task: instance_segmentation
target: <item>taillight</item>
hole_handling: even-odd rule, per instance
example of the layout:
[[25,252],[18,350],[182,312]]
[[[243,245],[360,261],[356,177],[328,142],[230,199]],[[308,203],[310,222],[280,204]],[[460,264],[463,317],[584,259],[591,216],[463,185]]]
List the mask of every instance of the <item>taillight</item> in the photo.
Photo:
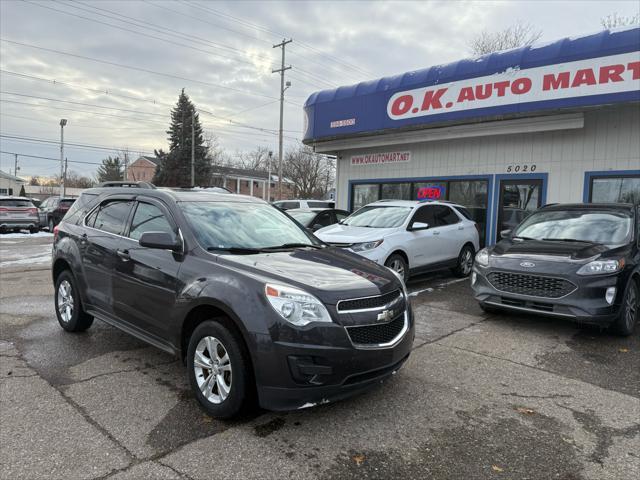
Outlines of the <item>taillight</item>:
[[6,215],[8,211],[8,209],[3,207],[0,207],[0,215]]
[[59,227],[60,226],[56,225],[53,230],[54,239],[54,243],[56,241],[58,236],[59,231]]
[[38,211],[36,208],[29,208],[28,211],[30,215],[37,215]]

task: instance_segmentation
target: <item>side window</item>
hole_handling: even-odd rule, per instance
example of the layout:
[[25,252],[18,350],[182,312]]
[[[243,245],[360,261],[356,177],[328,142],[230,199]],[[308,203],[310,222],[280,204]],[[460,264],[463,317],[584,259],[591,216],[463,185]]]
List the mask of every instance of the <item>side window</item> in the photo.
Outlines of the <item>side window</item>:
[[446,206],[442,205],[434,205],[434,215],[437,226],[443,226],[455,224],[460,222],[460,220],[456,213],[450,208]]
[[316,224],[322,225],[323,227],[331,225],[332,223],[331,213],[329,212],[324,212],[319,215],[316,218],[314,222],[314,226]]
[[133,203],[129,200],[111,200],[103,203],[87,220],[87,225],[106,232],[119,235],[122,234],[123,228]]
[[411,223],[419,222],[428,224],[430,228],[431,227],[437,226],[434,215],[434,206],[421,206],[414,215],[413,219],[412,219]]
[[337,221],[339,222],[347,218],[348,214],[344,212],[336,211],[335,213]]
[[174,230],[162,210],[154,205],[146,203],[138,203],[130,228],[129,237],[135,240],[139,239],[144,232],[159,232],[174,233]]

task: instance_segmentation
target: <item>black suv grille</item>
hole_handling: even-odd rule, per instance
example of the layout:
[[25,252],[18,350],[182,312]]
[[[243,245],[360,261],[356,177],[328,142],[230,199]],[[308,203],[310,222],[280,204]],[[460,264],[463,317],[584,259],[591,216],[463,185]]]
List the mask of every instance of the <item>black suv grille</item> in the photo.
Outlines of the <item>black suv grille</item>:
[[379,308],[383,307],[401,296],[400,289],[392,292],[378,296],[361,298],[348,300],[343,300],[338,303],[337,310],[341,312],[364,309]]
[[534,275],[500,272],[490,272],[487,277],[489,281],[496,289],[504,292],[532,296],[550,298],[560,298],[572,292],[576,289],[575,285],[567,280]]
[[375,345],[389,342],[396,338],[403,328],[404,324],[404,314],[401,314],[392,321],[384,324],[361,326],[347,327],[347,331],[353,343],[363,345]]

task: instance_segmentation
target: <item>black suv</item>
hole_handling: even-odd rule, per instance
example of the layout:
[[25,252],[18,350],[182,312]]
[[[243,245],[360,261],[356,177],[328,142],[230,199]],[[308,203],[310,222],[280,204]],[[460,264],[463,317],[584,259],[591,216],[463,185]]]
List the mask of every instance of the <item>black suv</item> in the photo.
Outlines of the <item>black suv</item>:
[[556,204],[541,208],[522,222],[512,231],[502,231],[503,241],[477,253],[472,274],[472,285],[476,298],[484,310],[506,310],[539,314],[569,319],[579,322],[613,327],[620,335],[631,335],[638,320],[640,305],[640,206],[625,204]]
[[75,198],[61,198],[58,196],[54,196],[48,198],[38,206],[39,212],[40,226],[48,228],[51,233],[54,228],[66,214],[75,201]]
[[369,388],[396,371],[408,357],[414,336],[413,317],[404,284],[393,272],[352,253],[327,246],[278,209],[256,198],[221,193],[109,187],[86,190],[55,230],[52,272],[55,285],[55,308],[60,326],[71,333],[88,329],[96,317],[165,351],[185,358],[193,392],[206,411],[216,417],[232,417],[256,395],[261,407],[276,410],[296,409],[342,398]]

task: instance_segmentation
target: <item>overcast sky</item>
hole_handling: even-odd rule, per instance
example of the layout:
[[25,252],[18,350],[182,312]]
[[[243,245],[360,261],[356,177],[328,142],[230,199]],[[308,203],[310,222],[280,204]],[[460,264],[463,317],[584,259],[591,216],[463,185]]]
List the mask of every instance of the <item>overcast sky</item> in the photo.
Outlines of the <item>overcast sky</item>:
[[[1,151],[59,158],[59,145],[34,140],[59,140],[59,118],[68,118],[64,142],[116,149],[127,147],[134,154],[167,147],[166,136],[170,110],[182,87],[202,112],[200,118],[205,130],[216,135],[222,147],[229,153],[266,146],[277,152],[278,113],[279,77],[270,71],[280,63],[280,50],[271,47],[285,37],[294,39],[287,47],[287,77],[293,84],[286,92],[285,117],[285,145],[293,145],[302,135],[302,104],[311,92],[461,59],[469,56],[468,42],[483,30],[493,31],[505,28],[517,21],[529,22],[543,32],[541,42],[598,31],[601,17],[614,12],[627,16],[638,12],[638,1],[516,1],[368,2],[202,1],[120,0],[88,1],[0,0],[0,86],[0,132],[23,139],[0,138]],[[93,175],[97,162],[114,151],[67,146],[65,150],[70,163],[70,170]],[[53,175],[60,169],[54,161],[21,157],[20,176]],[[13,155],[0,154],[0,170],[13,172]]]

